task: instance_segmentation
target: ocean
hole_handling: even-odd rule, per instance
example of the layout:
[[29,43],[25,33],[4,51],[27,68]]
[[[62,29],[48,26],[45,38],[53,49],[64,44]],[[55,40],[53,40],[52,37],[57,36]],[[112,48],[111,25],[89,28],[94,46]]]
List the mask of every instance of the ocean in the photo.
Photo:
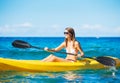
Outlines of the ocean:
[[[75,83],[110,83],[114,82],[115,83],[119,83],[120,81],[120,70],[119,67],[115,73],[115,76],[112,75],[112,71],[109,70],[111,69],[89,70],[80,70],[74,71],[56,72],[26,72],[8,71],[0,71],[0,83],[70,83],[68,82]],[[25,41],[29,43],[33,46],[41,47],[42,48],[47,47],[51,49],[56,47],[64,41],[64,37],[0,37],[0,57],[7,58],[18,59],[29,60],[33,59],[34,60],[40,60],[46,57],[52,53],[48,52],[45,52],[45,51],[32,48],[24,49],[16,48],[12,46],[12,42],[15,40],[21,40]],[[82,48],[85,54],[85,56],[93,57],[102,56],[111,56],[115,57],[120,58],[120,37],[98,37],[100,38],[92,37],[77,37],[76,40],[79,41]],[[54,53],[55,55],[60,57],[65,58],[65,54],[55,53]],[[61,51],[65,51],[64,49]]]

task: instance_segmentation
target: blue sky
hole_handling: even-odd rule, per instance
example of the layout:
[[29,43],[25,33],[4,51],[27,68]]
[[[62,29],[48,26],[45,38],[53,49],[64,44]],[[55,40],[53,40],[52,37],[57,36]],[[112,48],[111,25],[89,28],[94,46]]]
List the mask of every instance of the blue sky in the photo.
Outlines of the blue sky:
[[63,32],[66,27],[73,27],[75,30],[77,38],[78,37],[120,37],[120,0],[0,0],[0,35],[1,37],[12,36],[19,36],[46,37],[51,37],[55,36],[56,37],[60,36],[64,36]]

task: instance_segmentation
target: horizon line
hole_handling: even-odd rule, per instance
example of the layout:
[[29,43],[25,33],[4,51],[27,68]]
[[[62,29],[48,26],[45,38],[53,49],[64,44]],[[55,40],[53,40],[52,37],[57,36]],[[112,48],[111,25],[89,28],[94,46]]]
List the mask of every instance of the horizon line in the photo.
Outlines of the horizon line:
[[[1,37],[43,37],[41,38],[46,37],[65,37],[63,36],[0,36]],[[120,37],[120,36],[98,36],[100,37],[94,36],[75,36],[78,37],[93,37],[97,38],[108,37]]]

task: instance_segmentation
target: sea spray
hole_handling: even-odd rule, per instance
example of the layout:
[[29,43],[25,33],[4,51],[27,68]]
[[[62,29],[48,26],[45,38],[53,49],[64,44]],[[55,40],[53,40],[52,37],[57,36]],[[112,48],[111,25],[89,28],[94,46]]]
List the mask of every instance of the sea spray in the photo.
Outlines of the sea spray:
[[112,72],[112,76],[115,77],[116,77],[116,74],[117,70],[115,66],[112,66],[109,68],[110,69],[108,70]]

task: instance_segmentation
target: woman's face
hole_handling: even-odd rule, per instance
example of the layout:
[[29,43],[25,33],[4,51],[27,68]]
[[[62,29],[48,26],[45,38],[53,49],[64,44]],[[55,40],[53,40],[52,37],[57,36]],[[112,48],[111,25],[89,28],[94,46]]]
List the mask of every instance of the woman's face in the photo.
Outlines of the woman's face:
[[70,34],[66,29],[64,32],[65,38],[70,38]]

